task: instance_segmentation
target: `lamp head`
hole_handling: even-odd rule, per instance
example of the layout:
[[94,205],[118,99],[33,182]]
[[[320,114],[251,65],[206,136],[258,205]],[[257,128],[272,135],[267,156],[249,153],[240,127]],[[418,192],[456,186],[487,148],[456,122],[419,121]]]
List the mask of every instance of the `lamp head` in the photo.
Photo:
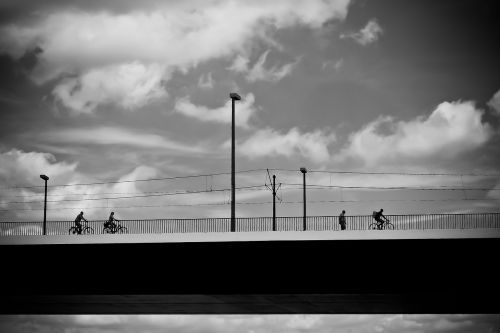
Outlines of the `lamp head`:
[[234,100],[241,100],[241,96],[239,94],[235,93],[230,93],[230,98]]
[[301,167],[300,170],[302,173],[307,173],[307,169],[305,167]]
[[40,178],[46,181],[50,180],[49,179],[49,177],[45,175],[40,175]]

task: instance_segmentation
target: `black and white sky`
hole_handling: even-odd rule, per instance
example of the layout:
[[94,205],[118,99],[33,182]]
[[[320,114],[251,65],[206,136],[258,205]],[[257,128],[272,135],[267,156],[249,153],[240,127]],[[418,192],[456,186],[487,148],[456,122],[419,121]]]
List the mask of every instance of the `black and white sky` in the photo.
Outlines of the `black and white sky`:
[[[500,56],[499,39],[500,5],[498,1],[447,0],[437,1],[381,0],[235,1],[225,0],[61,1],[1,0],[0,13],[0,220],[39,220],[44,209],[40,173],[50,176],[48,220],[72,219],[83,209],[88,219],[103,219],[114,209],[118,218],[223,217],[230,216],[229,191],[209,191],[230,188],[229,174],[182,179],[146,180],[230,172],[231,116],[229,92],[238,92],[244,99],[236,104],[236,170],[257,170],[237,173],[237,188],[268,184],[266,168],[282,183],[277,215],[301,215],[300,166],[312,171],[395,172],[391,175],[308,172],[308,184],[327,186],[308,190],[310,215],[336,215],[344,208],[348,215],[363,215],[382,208],[388,214],[496,212],[500,206]],[[237,191],[237,216],[271,216],[271,192],[264,187]],[[407,187],[403,189],[354,189],[349,187]],[[162,195],[182,191],[204,191],[196,194]]]
[[451,333],[491,333],[500,332],[500,317],[496,315],[471,315],[464,314],[460,315],[285,315],[231,316],[211,316],[199,315],[193,316],[131,315],[125,316],[119,315],[37,316],[0,316],[0,329],[4,332],[64,333],[68,332],[81,333],[116,333],[140,332],[149,333],[170,332],[183,333],[187,332],[196,333],[200,332],[209,333],[215,332],[219,333],[246,332],[250,333],[311,332],[324,333],[328,332],[347,333]]

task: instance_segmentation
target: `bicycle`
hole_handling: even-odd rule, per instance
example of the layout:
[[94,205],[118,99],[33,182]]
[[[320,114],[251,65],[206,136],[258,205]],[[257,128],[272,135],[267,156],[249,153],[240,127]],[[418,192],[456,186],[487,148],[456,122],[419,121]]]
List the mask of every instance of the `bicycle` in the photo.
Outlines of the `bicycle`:
[[103,229],[103,234],[109,233],[113,234],[118,233],[122,234],[123,233],[128,233],[128,228],[124,226],[123,226],[118,222],[111,226],[104,224],[106,225]]
[[387,219],[387,220],[382,222],[382,223],[377,221],[370,224],[368,227],[369,230],[392,230],[394,229],[394,225]]
[[80,229],[79,231],[77,226],[73,226],[69,228],[69,235],[74,234],[94,234],[94,230],[92,227],[88,226],[88,221],[84,221],[85,224],[82,223],[81,231]]

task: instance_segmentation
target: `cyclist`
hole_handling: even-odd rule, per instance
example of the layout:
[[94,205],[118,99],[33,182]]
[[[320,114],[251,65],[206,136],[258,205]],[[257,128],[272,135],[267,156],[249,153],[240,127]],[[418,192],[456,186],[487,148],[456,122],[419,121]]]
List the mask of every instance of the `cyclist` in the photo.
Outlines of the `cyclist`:
[[74,221],[77,229],[78,234],[81,234],[82,232],[82,227],[81,220],[85,220],[83,221],[88,222],[83,216],[83,211],[81,211],[80,214],[78,214]]
[[[389,220],[383,215],[383,209],[379,209],[381,210],[377,212],[374,212],[374,218],[377,222],[377,226],[378,230],[381,230],[383,226],[384,223]],[[386,220],[385,221],[383,220],[382,219],[382,218]]]
[[114,212],[111,212],[110,216],[109,216],[108,220],[104,225],[105,228],[109,228],[112,232],[115,232],[116,230],[117,225],[113,222],[115,221],[120,222],[114,216]]

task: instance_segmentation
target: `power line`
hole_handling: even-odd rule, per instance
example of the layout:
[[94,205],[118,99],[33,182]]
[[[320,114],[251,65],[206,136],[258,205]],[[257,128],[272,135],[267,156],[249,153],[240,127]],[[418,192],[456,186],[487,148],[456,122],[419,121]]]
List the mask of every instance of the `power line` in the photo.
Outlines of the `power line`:
[[[58,187],[82,186],[103,185],[110,184],[129,183],[155,181],[169,180],[182,179],[194,178],[215,176],[224,175],[230,174],[230,172],[220,172],[222,173],[202,174],[197,175],[177,176],[157,178],[140,179],[134,180],[114,181],[100,182],[84,183],[66,184],[62,184],[50,185],[51,188]],[[4,187],[0,188],[1,189],[11,189],[34,188],[43,188],[45,185],[37,185],[35,186],[16,186]],[[264,171],[267,169],[251,169],[245,170],[236,171],[236,173],[246,173],[260,171]]]
[[[500,174],[492,174],[470,173],[422,173],[400,172],[373,172],[351,171],[345,171],[323,170],[308,170],[309,173],[317,173],[340,174],[346,174],[369,175],[394,175],[417,176],[467,176],[490,177],[500,177]],[[271,170],[289,172],[299,172],[299,169],[268,169]]]
[[[166,192],[155,194],[134,195],[130,196],[110,197],[91,198],[73,199],[51,200],[46,201],[49,203],[84,201],[106,200],[125,199],[138,198],[155,197],[175,195],[194,194],[204,193],[217,192],[229,191],[232,189],[214,189],[206,190],[174,192]],[[42,203],[45,201],[21,201],[15,202],[3,202],[3,204],[21,204],[38,203]],[[246,186],[235,188],[238,190],[257,189],[255,188],[264,187],[264,185],[256,185],[252,186]]]
[[[449,202],[472,201],[500,201],[500,199],[486,199],[465,198],[461,199],[384,199],[362,200],[308,200],[307,203],[314,204],[339,203],[350,203],[373,202]],[[96,206],[86,207],[83,209],[121,209],[144,208],[176,207],[210,206],[214,206],[229,205],[229,202],[219,202],[217,203],[207,203],[185,204],[173,204],[151,205],[139,205],[117,206],[107,207],[109,206]],[[272,205],[273,201],[266,201],[264,202],[236,202],[237,205]],[[0,212],[17,211],[39,211],[44,209],[42,208],[20,208],[16,209],[0,210]],[[78,210],[83,208],[81,207],[63,207],[61,208],[54,208],[50,211],[69,210]],[[280,204],[303,204],[303,201],[281,201]]]
[[[441,191],[461,191],[466,190],[473,191],[471,190],[484,191],[499,191],[500,188],[458,188],[446,186],[434,187],[423,187],[397,186],[389,187],[367,186],[350,186],[330,185],[308,184],[307,187],[312,187],[312,189],[329,189],[333,188],[346,189],[365,189],[388,190],[410,190]],[[282,185],[295,186],[303,186],[302,184],[284,183]]]

